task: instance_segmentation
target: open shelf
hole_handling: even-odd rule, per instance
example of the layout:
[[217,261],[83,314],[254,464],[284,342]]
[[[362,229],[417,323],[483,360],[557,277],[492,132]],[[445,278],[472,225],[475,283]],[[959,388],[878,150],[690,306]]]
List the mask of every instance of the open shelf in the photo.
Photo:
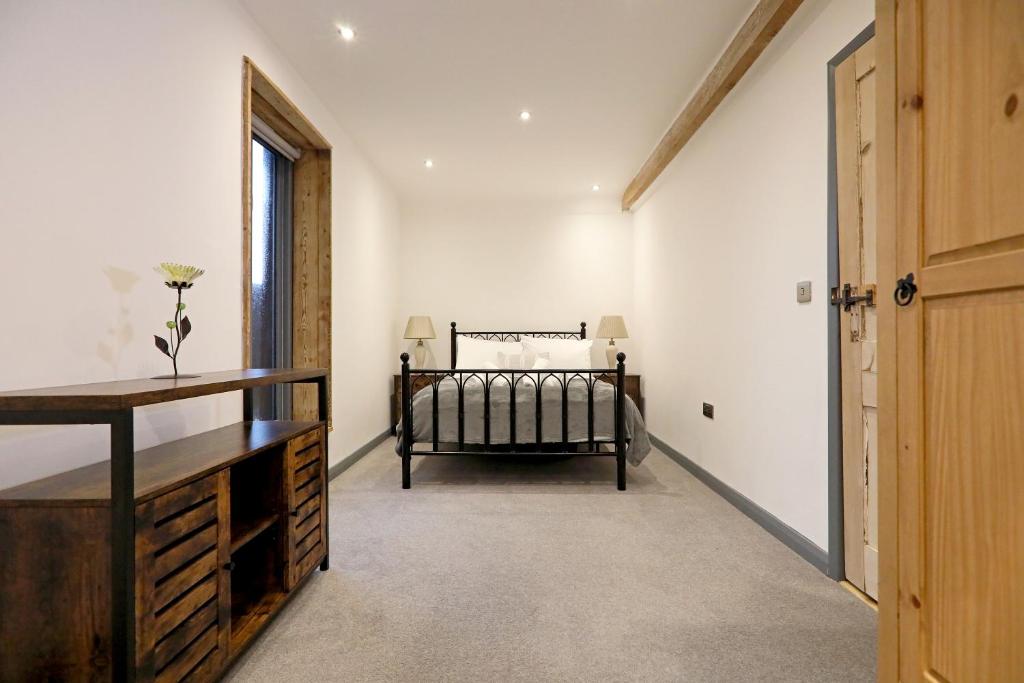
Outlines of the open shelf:
[[266,515],[262,518],[256,518],[236,531],[233,527],[232,533],[231,548],[232,556],[242,547],[250,541],[269,529],[280,520],[280,515],[276,513]]
[[[145,501],[265,450],[281,446],[291,439],[322,423],[299,421],[257,421],[242,422],[138,451],[135,455],[135,494],[137,502]],[[110,460],[101,462],[11,488],[0,492],[4,504],[14,504],[18,501],[69,500],[96,505],[110,505]]]
[[284,507],[284,468],[285,446],[279,445],[268,449],[229,467],[231,497],[230,506],[231,548],[233,553],[281,520]]
[[280,549],[282,538],[275,528],[271,526],[274,531],[258,534],[232,554],[233,569],[231,575],[231,637],[233,642],[243,642],[249,633],[272,614],[275,604],[285,596],[283,578],[284,566]]

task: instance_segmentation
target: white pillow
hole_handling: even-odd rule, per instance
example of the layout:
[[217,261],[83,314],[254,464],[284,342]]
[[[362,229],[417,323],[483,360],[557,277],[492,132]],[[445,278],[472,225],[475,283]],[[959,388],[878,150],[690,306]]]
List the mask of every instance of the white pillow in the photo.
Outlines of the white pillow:
[[499,352],[510,355],[523,353],[523,345],[519,342],[503,342],[460,336],[456,342],[456,369],[482,369],[486,367],[484,363],[492,363],[499,367],[501,366],[498,356]]
[[498,352],[498,368],[505,369],[519,370],[524,369],[524,354],[522,353],[507,354],[504,352]]
[[524,336],[521,343],[527,354],[538,354],[547,353],[550,363],[549,367],[556,369],[588,369],[592,368],[591,355],[592,340],[560,339],[553,339]]
[[544,369],[549,368],[551,364],[548,356],[546,353],[543,355],[538,355],[535,360],[533,364],[531,369],[536,370]]

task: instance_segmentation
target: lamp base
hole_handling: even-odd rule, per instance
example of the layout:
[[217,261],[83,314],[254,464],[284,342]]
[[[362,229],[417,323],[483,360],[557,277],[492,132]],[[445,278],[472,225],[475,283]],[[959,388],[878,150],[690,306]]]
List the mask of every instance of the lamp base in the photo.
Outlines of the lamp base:
[[617,366],[617,361],[616,357],[618,350],[614,343],[614,339],[611,339],[606,349],[606,356],[609,369],[615,369]]
[[426,349],[423,340],[419,339],[414,349],[415,367],[417,369],[423,369],[426,357]]
[[151,379],[157,380],[170,379],[174,380],[181,379],[187,379],[200,378],[202,375],[188,374],[180,374],[176,375],[165,375],[152,377]]

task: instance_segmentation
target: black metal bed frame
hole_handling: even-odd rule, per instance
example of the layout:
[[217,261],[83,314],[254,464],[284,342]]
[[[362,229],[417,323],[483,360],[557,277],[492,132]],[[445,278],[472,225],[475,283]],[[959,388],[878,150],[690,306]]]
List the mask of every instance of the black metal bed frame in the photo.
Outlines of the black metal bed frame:
[[[586,339],[586,322],[581,322],[579,331],[482,331],[460,332],[453,321],[451,327],[451,370],[410,369],[408,353],[402,353],[402,432],[401,437],[402,489],[411,489],[411,459],[413,455],[547,455],[560,456],[571,455],[616,457],[618,490],[626,490],[625,454],[627,441],[625,425],[625,353],[618,353],[616,369],[550,369],[532,370],[456,369],[458,336],[500,341],[518,341],[524,336],[563,339]],[[429,449],[416,449],[413,437],[413,403],[412,388],[414,374],[428,377],[432,394],[432,439]],[[439,437],[439,410],[438,395],[440,383],[448,380],[455,381],[458,392],[458,448],[443,450]],[[596,383],[615,373],[614,394],[614,434],[612,439],[594,438],[594,390]],[[466,419],[464,397],[466,384],[474,379],[484,385],[483,412],[484,444],[470,450],[465,442]],[[535,439],[528,443],[516,441],[516,390],[526,378],[535,386]],[[587,389],[587,420],[588,438],[586,442],[571,442],[568,434],[569,386],[576,382],[583,382]],[[510,392],[509,415],[509,444],[491,444],[491,421],[490,390],[495,382]],[[561,388],[561,442],[543,442],[543,387],[552,381]],[[604,445],[613,446],[613,450],[601,450]]]

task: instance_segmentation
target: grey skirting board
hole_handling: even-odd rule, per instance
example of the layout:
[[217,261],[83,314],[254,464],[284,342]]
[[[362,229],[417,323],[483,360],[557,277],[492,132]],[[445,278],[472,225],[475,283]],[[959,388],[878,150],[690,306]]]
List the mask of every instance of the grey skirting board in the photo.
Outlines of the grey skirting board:
[[329,468],[328,473],[328,481],[332,480],[350,467],[390,436],[390,428],[375,437],[348,456]]
[[652,444],[716,493],[775,537],[823,573],[828,574],[828,553],[815,544],[806,537],[734,489],[723,482],[655,436],[649,435]]

